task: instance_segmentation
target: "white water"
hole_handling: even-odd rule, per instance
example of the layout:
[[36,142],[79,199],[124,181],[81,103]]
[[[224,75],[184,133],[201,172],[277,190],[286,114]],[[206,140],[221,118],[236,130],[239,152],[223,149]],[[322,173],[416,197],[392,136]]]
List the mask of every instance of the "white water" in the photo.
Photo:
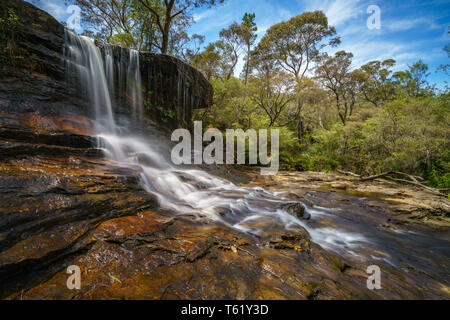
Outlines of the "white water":
[[[280,208],[286,201],[278,197],[278,194],[259,188],[249,188],[239,187],[230,182],[217,178],[203,171],[174,167],[165,156],[169,142],[165,143],[159,138],[150,136],[140,137],[131,129],[143,116],[141,77],[139,69],[139,52],[131,50],[126,60],[122,49],[119,61],[114,61],[113,51],[108,47],[104,51],[105,61],[103,61],[100,50],[91,39],[75,35],[67,30],[67,49],[66,53],[68,72],[77,75],[81,82],[81,86],[86,93],[95,111],[99,145],[108,157],[119,166],[136,169],[140,174],[143,187],[158,198],[160,207],[175,214],[193,216],[206,222],[216,221],[241,231],[255,235],[259,235],[265,231],[259,227],[261,221],[268,222],[262,225],[280,225],[286,229],[294,229],[297,225],[305,228],[311,236],[313,241],[329,249],[351,252],[351,248],[366,240],[360,235],[331,228],[313,228]],[[120,93],[121,81],[124,74],[124,66],[127,65],[126,92],[132,102],[130,115],[134,122],[127,130],[116,124],[118,116],[114,114],[114,65],[117,65]],[[307,209],[313,219],[318,216],[329,214],[318,210]]]
[[66,53],[67,59],[67,63],[69,74],[77,74],[79,78],[81,86],[88,93],[89,101],[94,107],[97,124],[97,130],[102,131],[106,129],[114,132],[116,128],[113,115],[112,103],[104,68],[102,57],[100,51],[95,45],[94,41],[89,38],[81,36],[77,36],[68,31],[66,32],[67,40],[67,49]]
[[139,52],[135,50],[130,50],[130,58],[128,67],[127,80],[128,82],[127,91],[129,94],[131,99],[133,118],[135,122],[139,122],[143,117],[143,104],[142,91],[140,69],[140,65]]

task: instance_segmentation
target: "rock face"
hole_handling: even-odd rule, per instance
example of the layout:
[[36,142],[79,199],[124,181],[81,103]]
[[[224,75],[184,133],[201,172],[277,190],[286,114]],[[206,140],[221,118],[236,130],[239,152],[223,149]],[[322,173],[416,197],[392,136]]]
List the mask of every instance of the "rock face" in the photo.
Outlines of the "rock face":
[[[448,230],[450,226],[450,200],[444,195],[405,185],[382,179],[368,182],[362,182],[358,179],[338,174],[334,174],[315,172],[281,172],[275,177],[270,177],[261,183],[266,186],[273,185],[280,189],[291,189],[292,185],[301,192],[293,192],[295,199],[300,199],[308,204],[309,200],[303,196],[298,197],[299,193],[307,193],[313,190],[325,191],[329,193],[338,194],[343,194],[356,197],[360,200],[369,199],[369,207],[388,213],[391,221],[396,221],[402,224],[412,224],[431,227],[437,229]],[[297,203],[296,205],[286,204],[289,213],[295,214],[297,207],[302,212]],[[374,199],[383,200],[384,204],[377,203]]]
[[[146,106],[154,117],[166,121],[170,124],[189,128],[191,125],[192,112],[196,109],[206,108],[212,105],[213,101],[213,90],[211,85],[200,72],[188,65],[173,57],[143,52],[141,55],[141,66],[142,80],[144,91],[144,99]],[[167,112],[167,110],[172,110],[172,112]]]

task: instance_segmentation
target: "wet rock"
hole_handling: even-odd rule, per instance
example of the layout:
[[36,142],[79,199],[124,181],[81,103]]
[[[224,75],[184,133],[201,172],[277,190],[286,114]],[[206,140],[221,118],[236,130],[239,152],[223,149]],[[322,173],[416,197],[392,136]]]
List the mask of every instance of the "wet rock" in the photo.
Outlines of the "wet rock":
[[141,63],[141,69],[144,91],[144,97],[148,103],[153,117],[165,120],[169,126],[176,127],[182,126],[189,128],[192,126],[192,115],[194,110],[203,108],[207,108],[213,104],[213,90],[211,85],[206,79],[200,71],[173,57],[151,53],[142,52],[140,57]]
[[[357,179],[341,175],[316,172],[281,172],[276,176],[272,177],[273,181],[268,189],[279,191],[289,190],[287,196],[292,199],[298,199],[303,201],[302,197],[306,197],[310,201],[319,206],[329,207],[330,201],[350,202],[358,198],[362,207],[385,212],[391,217],[410,225],[424,225],[441,230],[447,230],[450,225],[450,200],[445,195],[441,195],[411,186],[404,185],[393,182],[380,180],[362,182]],[[330,200],[318,204],[312,196],[312,191],[319,192],[334,193],[336,196],[330,196]],[[258,177],[253,184],[266,186],[266,181]],[[333,184],[336,189],[332,189]]]
[[294,250],[298,252],[303,252],[310,253],[310,246],[309,237],[306,232],[302,233],[296,232],[275,232],[271,237],[269,241],[269,246],[275,249],[284,250]]
[[163,230],[167,228],[171,220],[171,219],[160,216],[153,212],[140,213],[140,216],[135,216],[113,219],[106,222],[99,226],[94,235],[98,239],[109,241],[113,241],[128,240],[137,237],[144,237]]
[[298,203],[290,203],[285,205],[284,206],[283,204],[282,209],[286,211],[290,214],[297,217],[297,218],[305,220],[308,220],[312,217],[306,212],[306,208],[302,204]]
[[47,134],[43,134],[32,131],[28,128],[24,130],[19,130],[11,128],[4,127],[0,129],[0,140],[5,140],[43,145],[66,147],[75,148],[95,148],[97,143],[95,138],[88,136],[78,135],[71,132],[54,132]]
[[38,282],[47,276],[47,272],[57,269],[64,265],[66,259],[80,251],[88,250],[92,244],[93,234],[99,224],[108,220],[147,212],[157,206],[156,199],[139,186],[139,172],[117,170],[100,162],[93,163],[75,155],[68,158],[48,157],[39,154],[39,158],[30,157],[19,161],[10,159],[8,163],[0,163],[0,280],[2,284],[0,291],[0,297],[4,297],[11,292]]
[[[0,17],[4,17],[12,8],[18,16],[21,24],[17,33],[17,45],[29,59],[29,63],[19,64],[14,68],[2,65],[0,76],[0,284],[0,298],[37,285],[63,268],[80,252],[84,255],[97,242],[103,242],[97,248],[113,248],[105,245],[107,240],[131,249],[143,239],[155,236],[168,228],[172,221],[151,212],[157,208],[157,200],[140,186],[140,167],[117,167],[105,158],[94,135],[93,114],[92,107],[78,86],[69,81],[64,62],[65,31],[63,26],[48,14],[29,3],[20,0],[0,1]],[[207,107],[212,104],[212,87],[199,71],[174,58],[141,52],[141,71],[146,102],[157,102],[159,107],[175,116],[165,125],[188,126],[193,109]],[[161,114],[150,109],[143,122],[155,119],[163,123]],[[114,111],[119,114],[129,114],[129,103],[119,103]],[[113,250],[103,254],[110,257],[120,255]],[[129,51],[117,48],[116,53]],[[105,45],[97,43],[101,51]]]
[[333,183],[329,186],[331,186],[331,188],[341,190],[345,190],[349,188],[350,186],[349,184],[343,183]]
[[[82,271],[82,290],[78,292],[68,290],[65,284],[67,277],[64,269],[56,273],[50,278],[23,293],[22,299],[56,298],[63,299],[262,299],[318,299],[331,296],[343,298],[351,294],[355,297],[368,298],[350,276],[335,269],[331,262],[333,257],[324,253],[318,248],[314,249],[322,254],[322,259],[316,259],[317,253],[313,256],[305,255],[307,249],[297,250],[294,247],[306,239],[299,233],[285,232],[279,234],[281,241],[292,244],[293,248],[278,249],[270,247],[261,247],[251,238],[220,225],[199,225],[177,219],[162,233],[145,235],[147,241],[124,249],[123,243],[98,240],[86,254],[77,255],[71,263],[78,265]],[[20,297],[13,294],[9,298]],[[316,268],[320,268],[319,275]]]

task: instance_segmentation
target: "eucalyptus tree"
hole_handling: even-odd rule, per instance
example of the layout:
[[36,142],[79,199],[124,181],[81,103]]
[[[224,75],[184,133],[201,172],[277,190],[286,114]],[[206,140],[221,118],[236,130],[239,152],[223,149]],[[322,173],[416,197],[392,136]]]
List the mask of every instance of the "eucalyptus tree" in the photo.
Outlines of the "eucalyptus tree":
[[75,3],[81,8],[82,20],[88,25],[84,32],[86,35],[93,36],[98,39],[104,41],[135,49],[152,51],[157,37],[155,20],[150,16],[143,14],[140,4],[135,0],[75,0]]
[[183,46],[192,39],[187,36],[186,29],[193,23],[193,10],[202,7],[211,7],[225,0],[74,0],[76,4],[80,6],[83,20],[88,26],[84,32],[94,36],[98,39],[126,47],[175,55],[182,56]]
[[224,2],[224,0],[145,0],[137,0],[146,10],[148,14],[154,17],[161,36],[159,47],[162,54],[168,54],[169,49],[172,27],[180,20],[185,22],[192,20],[192,10],[203,7],[210,7]]
[[218,79],[219,80],[226,80],[231,73],[232,75],[232,65],[233,55],[233,51],[231,47],[225,43],[221,41],[216,41],[216,42],[208,44],[203,51],[196,54],[188,55],[189,60],[188,61],[194,66],[203,72],[205,76],[208,80]]
[[295,87],[302,93],[296,97],[296,104],[291,105],[287,113],[288,121],[286,125],[290,127],[294,126],[297,133],[297,137],[298,141],[301,145],[304,144],[304,137],[306,133],[310,133],[315,128],[325,128],[324,120],[327,116],[327,112],[325,112],[324,107],[326,104],[328,93],[319,86],[321,85],[311,78],[305,78],[299,86]]
[[298,83],[300,83],[312,66],[314,62],[319,56],[320,52],[327,46],[337,46],[340,42],[339,37],[336,37],[336,31],[334,27],[328,25],[328,20],[325,14],[321,11],[315,11],[313,12],[307,12],[292,18],[288,21],[276,24],[269,28],[266,34],[262,39],[258,46],[260,50],[267,51],[280,67],[285,71],[293,75]]
[[353,113],[360,82],[361,74],[359,70],[352,71],[351,68],[353,54],[345,51],[339,51],[333,56],[329,56],[328,54],[324,54],[320,57],[316,71],[316,76],[321,82],[324,87],[329,90],[334,97],[336,109],[340,119],[345,127],[348,118]]
[[241,35],[246,47],[246,59],[245,57],[246,62],[244,72],[244,84],[247,85],[250,72],[251,54],[252,48],[256,41],[257,37],[256,33],[258,30],[255,20],[256,16],[254,13],[245,13],[245,14],[242,20],[241,27]]
[[377,107],[381,106],[395,97],[395,85],[392,78],[392,69],[396,62],[392,59],[381,61],[372,61],[364,65],[360,68],[362,77],[361,92],[365,100]]
[[273,60],[280,69],[292,75],[297,86],[297,112],[298,134],[299,140],[302,140],[302,134],[304,126],[302,114],[301,112],[302,108],[301,92],[302,84],[323,50],[328,46],[336,46],[340,43],[340,39],[336,35],[336,31],[333,26],[329,26],[327,16],[321,11],[315,11],[313,12],[306,12],[290,19],[290,20],[276,24],[269,28],[267,32],[258,45],[257,50],[266,52],[268,57]]
[[393,77],[395,80],[397,91],[399,94],[406,95],[410,97],[422,97],[432,95],[434,90],[428,83],[427,78],[429,75],[428,71],[430,67],[421,60],[419,60],[412,65],[406,70],[395,73]]
[[251,94],[251,98],[256,105],[266,114],[269,120],[269,127],[273,127],[279,122],[293,100],[293,96],[292,92],[294,87],[293,82],[292,75],[280,69],[267,51],[261,50],[257,50],[252,54],[253,62],[254,76],[250,78],[249,87]]
[[250,60],[252,48],[257,38],[256,34],[257,28],[255,21],[255,14],[245,13],[241,23],[235,22],[228,27],[221,30],[220,35],[221,41],[227,45],[232,51],[230,74],[226,75],[229,80],[233,74],[242,54],[245,53],[246,64],[243,73],[244,79],[244,83],[247,84],[250,71]]
[[221,40],[232,52],[230,63],[229,73],[228,73],[226,78],[230,79],[234,72],[237,64],[242,53],[245,43],[243,36],[243,29],[241,24],[235,22],[228,27],[221,30],[220,35]]

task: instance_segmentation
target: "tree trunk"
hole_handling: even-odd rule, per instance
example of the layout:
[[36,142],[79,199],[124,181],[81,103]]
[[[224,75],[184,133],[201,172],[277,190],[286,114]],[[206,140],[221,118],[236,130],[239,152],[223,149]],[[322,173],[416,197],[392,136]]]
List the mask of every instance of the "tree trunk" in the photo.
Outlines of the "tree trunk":
[[162,41],[161,54],[167,55],[168,50],[169,36],[169,30],[171,29],[166,29],[166,27],[163,33]]
[[165,15],[164,27],[162,31],[163,35],[161,51],[161,53],[166,55],[168,52],[169,39],[170,29],[173,18],[172,16],[172,12],[174,5],[175,0],[171,0],[167,5]]
[[318,122],[319,120],[319,125],[322,129],[326,129],[325,128],[323,124],[322,116],[319,111]]
[[301,116],[298,117],[297,126],[297,134],[300,146],[301,145],[303,144],[304,129],[304,125],[303,120]]
[[249,73],[250,65],[250,53],[251,49],[250,44],[248,44],[247,51],[247,60],[246,65],[245,78],[244,82],[245,86],[247,86]]
[[339,112],[339,116],[344,126],[346,126],[346,117],[343,115],[341,114],[343,113]]

